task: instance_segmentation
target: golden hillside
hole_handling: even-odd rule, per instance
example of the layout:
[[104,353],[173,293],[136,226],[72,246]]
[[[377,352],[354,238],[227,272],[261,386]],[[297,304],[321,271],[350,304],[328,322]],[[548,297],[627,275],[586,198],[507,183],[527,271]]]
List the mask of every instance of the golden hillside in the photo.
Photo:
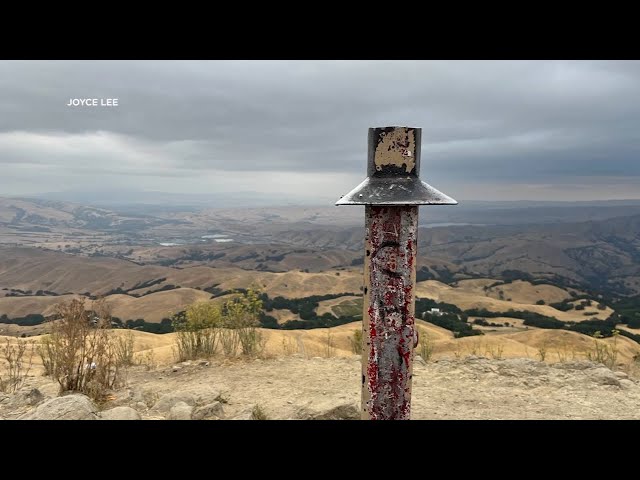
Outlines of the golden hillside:
[[[562,321],[582,321],[588,319],[605,319],[614,311],[608,307],[604,310],[598,310],[595,303],[581,311],[570,310],[565,312],[556,309],[548,305],[535,305],[536,301],[541,299],[548,303],[553,302],[542,297],[543,293],[547,293],[554,299],[559,298],[564,290],[551,286],[547,289],[542,289],[543,285],[533,285],[528,282],[513,282],[517,285],[511,287],[514,296],[511,301],[494,298],[490,292],[484,292],[479,281],[460,281],[457,286],[450,286],[437,281],[427,280],[416,284],[416,296],[423,298],[429,298],[436,301],[454,304],[463,310],[474,309],[485,309],[492,312],[506,312],[511,309],[516,310],[525,310],[556,318]],[[499,286],[506,289],[509,285]],[[589,316],[584,313],[595,313]]]
[[[462,358],[470,355],[483,356],[489,358],[520,358],[524,357],[540,359],[543,351],[546,362],[553,362],[585,358],[594,352],[595,339],[579,333],[561,330],[549,330],[533,329],[526,331],[455,339],[451,332],[418,319],[417,324],[420,332],[421,342],[428,341],[434,346],[432,359],[449,358]],[[300,355],[306,358],[319,357],[353,357],[352,342],[354,331],[361,329],[361,321],[336,327],[307,330],[281,330],[259,329],[266,340],[264,354],[269,357],[278,357]],[[160,365],[172,364],[174,360],[172,348],[177,334],[173,333],[160,335],[132,330],[114,330],[115,335],[133,334],[135,341],[134,349],[138,359],[148,358],[150,351],[154,362]],[[622,365],[632,364],[635,356],[640,355],[640,345],[625,337],[617,337],[599,340],[600,344],[613,348],[617,351],[616,363]],[[0,342],[29,342],[38,343],[42,336],[35,336],[26,339],[0,336]],[[36,356],[33,361],[37,368],[40,364],[40,359]],[[415,353],[420,354],[420,345]]]

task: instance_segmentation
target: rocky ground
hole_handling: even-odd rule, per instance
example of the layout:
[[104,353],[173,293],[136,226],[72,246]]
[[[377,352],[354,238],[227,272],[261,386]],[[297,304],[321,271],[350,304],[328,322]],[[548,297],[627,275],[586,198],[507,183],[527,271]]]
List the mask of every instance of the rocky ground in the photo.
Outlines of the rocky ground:
[[[126,387],[114,392],[104,404],[98,405],[79,393],[58,397],[56,384],[44,377],[30,377],[19,391],[10,395],[0,394],[0,419],[176,419],[180,420],[235,419],[354,419],[359,417],[360,385],[360,358],[303,358],[294,356],[270,360],[190,362],[151,371],[136,366],[129,371]],[[427,364],[418,359],[415,364],[412,409],[412,419],[640,419],[640,384],[622,372],[614,372],[600,364],[584,361],[549,364],[529,359],[496,360],[476,357],[457,360],[442,360]]]

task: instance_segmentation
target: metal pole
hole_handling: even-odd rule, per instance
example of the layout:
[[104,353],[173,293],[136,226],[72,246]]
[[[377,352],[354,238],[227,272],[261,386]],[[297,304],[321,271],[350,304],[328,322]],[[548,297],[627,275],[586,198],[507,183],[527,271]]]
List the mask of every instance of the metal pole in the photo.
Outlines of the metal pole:
[[418,205],[433,204],[457,204],[457,202],[419,179],[421,129],[406,127],[369,128],[368,178],[338,201],[336,205],[365,205],[365,245],[362,370],[362,418],[380,420],[408,420],[410,416],[413,351],[417,343],[414,314],[418,215]]
[[418,206],[365,206],[366,228],[364,276],[363,349],[362,419],[408,420],[410,416],[411,382],[415,333],[414,317],[415,307],[413,287],[415,282],[418,214]]

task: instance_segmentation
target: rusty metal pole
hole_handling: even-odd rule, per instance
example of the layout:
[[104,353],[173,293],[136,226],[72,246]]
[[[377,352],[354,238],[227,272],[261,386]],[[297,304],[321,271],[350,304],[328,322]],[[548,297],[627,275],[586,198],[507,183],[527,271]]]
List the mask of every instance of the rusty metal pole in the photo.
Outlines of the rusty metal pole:
[[362,418],[376,420],[410,420],[410,410],[413,351],[418,341],[414,323],[418,209],[418,205],[455,205],[457,202],[419,179],[421,140],[421,129],[408,127],[369,128],[367,179],[339,200],[335,205],[365,205],[365,244],[362,369]]

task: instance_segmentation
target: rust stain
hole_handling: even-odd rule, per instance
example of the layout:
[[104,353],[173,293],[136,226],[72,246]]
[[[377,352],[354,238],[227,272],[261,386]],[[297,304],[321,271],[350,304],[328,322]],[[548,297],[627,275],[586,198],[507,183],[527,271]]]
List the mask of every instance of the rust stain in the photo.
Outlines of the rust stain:
[[415,169],[416,150],[414,129],[403,127],[399,127],[387,132],[383,132],[374,154],[374,161],[377,172],[386,166],[394,166],[400,168],[404,168],[407,174],[411,173]]
[[415,263],[418,208],[414,206],[397,207],[381,206],[366,206],[365,303],[364,307],[363,392],[363,419],[409,419],[413,352],[415,337],[413,284],[415,280]]

